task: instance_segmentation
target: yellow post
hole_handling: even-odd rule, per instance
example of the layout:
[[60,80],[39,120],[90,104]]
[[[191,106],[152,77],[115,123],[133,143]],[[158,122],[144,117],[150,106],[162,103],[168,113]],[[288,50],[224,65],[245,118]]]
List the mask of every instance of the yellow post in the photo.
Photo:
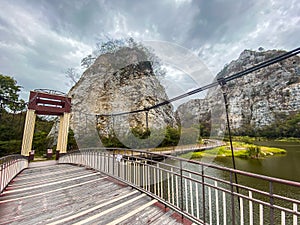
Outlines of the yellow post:
[[36,117],[35,110],[29,109],[28,108],[26,115],[25,125],[24,130],[22,144],[21,155],[25,156],[29,156],[29,154],[32,148],[33,135],[34,133],[35,121]]
[[62,135],[63,123],[63,116],[60,116],[59,130],[58,135],[57,144],[56,151],[60,151],[61,149],[61,141],[62,143],[61,139],[62,137],[61,133]]
[[68,133],[69,129],[70,113],[64,113],[64,115],[60,117],[59,133],[58,134],[57,151],[59,151],[61,153],[66,153],[67,151]]

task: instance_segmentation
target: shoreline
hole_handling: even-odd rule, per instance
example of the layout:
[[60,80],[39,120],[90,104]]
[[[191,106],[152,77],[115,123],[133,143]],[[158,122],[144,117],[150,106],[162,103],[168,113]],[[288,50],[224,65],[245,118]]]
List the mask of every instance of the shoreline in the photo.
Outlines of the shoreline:
[[259,137],[242,136],[232,136],[232,140],[234,141],[241,142],[249,143],[253,144],[254,142],[261,141],[267,141],[284,142],[291,142],[300,143],[300,138],[294,137],[289,137],[271,138],[263,137],[257,136]]
[[[246,142],[235,142],[237,141],[233,142],[234,156],[239,158],[250,159],[262,159],[271,156],[285,155],[287,152],[285,149],[258,145],[245,143]],[[208,150],[201,151],[188,153],[187,154],[183,154],[182,157],[187,157],[192,159],[206,157],[231,157],[232,155],[230,147],[229,142],[226,142],[226,145]]]

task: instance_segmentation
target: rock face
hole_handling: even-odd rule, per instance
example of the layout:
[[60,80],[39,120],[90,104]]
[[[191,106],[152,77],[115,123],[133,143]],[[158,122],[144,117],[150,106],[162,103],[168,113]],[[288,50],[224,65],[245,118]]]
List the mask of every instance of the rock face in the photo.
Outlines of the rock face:
[[[110,114],[135,110],[143,109],[165,100],[168,99],[164,88],[160,84],[153,72],[151,64],[142,50],[135,48],[123,48],[114,53],[109,53],[99,56],[91,67],[85,71],[81,78],[74,87],[70,90],[69,95],[72,99],[72,115],[70,125],[74,132],[76,138],[79,143],[83,136],[94,134],[90,137],[82,138],[91,140],[99,139],[96,128],[98,128],[99,134],[106,137],[113,133],[118,132],[124,134],[128,133],[133,128],[143,132],[146,130],[146,112],[110,117]],[[168,126],[176,126],[176,122],[172,106],[168,105],[169,106],[161,107],[149,111],[148,116],[149,129],[154,128],[158,129]],[[88,141],[85,141],[78,147],[85,146]],[[98,117],[96,121],[96,114],[104,115]],[[93,143],[97,146],[99,144]]]
[[[228,98],[230,118],[232,128],[237,130],[250,124],[253,128],[261,128],[274,122],[276,115],[284,113],[289,114],[300,110],[300,57],[295,56],[239,78],[228,83],[226,90]],[[224,68],[216,77],[226,77],[251,67],[257,64],[285,53],[285,51],[272,50],[260,52],[245,50],[240,55],[238,59],[233,61]],[[210,109],[214,108],[216,104],[220,103],[220,100],[216,100],[216,94],[221,93],[220,86],[217,89],[209,91],[205,100],[193,100],[179,107],[176,114],[184,114],[191,113],[191,115],[200,114],[200,119],[206,117],[209,113]],[[207,115],[204,114],[207,109]]]
[[182,127],[190,127],[194,125],[198,124],[203,121],[209,121],[211,117],[210,113],[211,113],[208,100],[206,99],[193,99],[179,106],[176,111],[176,116],[180,122]]

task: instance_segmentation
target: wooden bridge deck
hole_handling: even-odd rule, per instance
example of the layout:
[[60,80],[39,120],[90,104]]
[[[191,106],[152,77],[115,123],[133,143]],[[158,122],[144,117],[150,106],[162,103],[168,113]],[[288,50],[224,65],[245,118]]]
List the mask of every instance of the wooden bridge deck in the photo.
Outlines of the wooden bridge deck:
[[[156,201],[136,190],[98,172],[75,166],[38,163],[32,165],[17,176],[0,196],[0,224],[20,224],[24,225],[41,224],[127,224],[182,224],[182,220],[176,220],[177,216],[173,211],[167,210]],[[186,220],[184,224],[189,224]]]

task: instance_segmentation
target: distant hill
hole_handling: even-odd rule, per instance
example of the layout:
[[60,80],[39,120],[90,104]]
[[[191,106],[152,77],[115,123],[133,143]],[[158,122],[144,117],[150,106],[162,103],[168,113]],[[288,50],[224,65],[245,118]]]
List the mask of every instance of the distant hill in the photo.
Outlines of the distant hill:
[[[231,126],[236,133],[244,133],[251,130],[261,130],[272,125],[279,120],[286,119],[291,117],[300,111],[300,56],[295,56],[239,78],[227,83],[227,90]],[[200,99],[192,100],[179,106],[176,112],[177,117],[181,117],[183,127],[191,124],[208,123],[211,117],[211,113],[219,108],[222,101],[221,89],[219,87],[209,91],[205,99]],[[244,50],[237,59],[231,62],[227,65],[217,74],[216,78],[221,77],[226,77],[238,72],[242,71],[257,64],[282,54],[286,51],[278,50],[258,51]],[[225,119],[224,112],[221,116]]]

